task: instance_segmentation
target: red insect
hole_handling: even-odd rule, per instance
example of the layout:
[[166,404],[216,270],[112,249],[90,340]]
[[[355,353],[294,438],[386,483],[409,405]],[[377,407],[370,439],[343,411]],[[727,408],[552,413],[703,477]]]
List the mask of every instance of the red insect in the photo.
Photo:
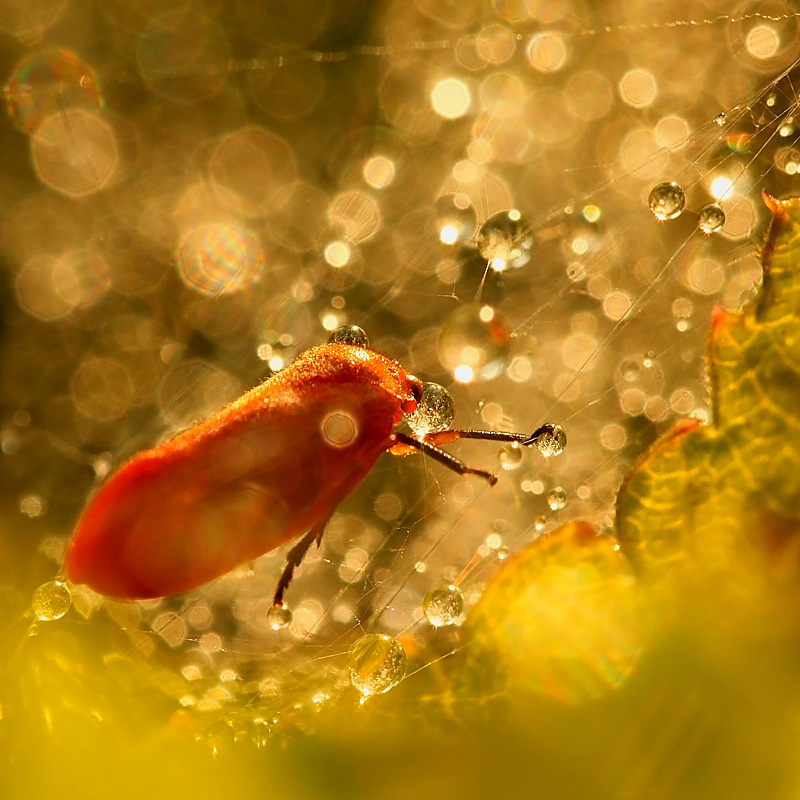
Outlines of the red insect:
[[541,435],[552,434],[553,426],[544,425],[532,435],[486,431],[445,430],[419,438],[393,429],[405,415],[414,412],[422,395],[422,384],[393,360],[359,345],[333,343],[306,350],[289,366],[203,422],[128,461],[94,494],[79,520],[66,555],[66,577],[109,597],[141,600],[189,591],[304,534],[289,553],[273,599],[279,605],[295,571],[313,541],[319,545],[325,525],[339,503],[356,487],[384,451],[403,456],[420,450],[461,475],[475,474],[494,484],[497,479],[489,472],[469,467],[437,447],[463,437],[534,444]]

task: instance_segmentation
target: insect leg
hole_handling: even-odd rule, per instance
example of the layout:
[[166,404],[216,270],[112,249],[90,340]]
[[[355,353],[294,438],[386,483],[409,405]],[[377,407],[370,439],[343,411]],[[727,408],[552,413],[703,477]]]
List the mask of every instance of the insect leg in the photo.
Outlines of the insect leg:
[[273,605],[283,605],[283,595],[291,582],[295,569],[300,565],[312,543],[316,540],[319,547],[327,519],[322,523],[316,525],[307,532],[299,542],[288,551],[284,568],[279,578],[273,601]]
[[446,430],[425,435],[425,442],[435,445],[447,444],[458,439],[475,439],[505,442],[516,442],[524,446],[534,445],[541,436],[553,434],[555,426],[551,424],[545,424],[536,429],[531,435],[518,433],[498,431],[468,430]]
[[395,442],[421,452],[461,475],[473,474],[483,478],[493,485],[497,482],[497,477],[490,472],[470,467],[460,460],[440,449],[428,439],[420,440],[401,432],[395,432],[392,436]]

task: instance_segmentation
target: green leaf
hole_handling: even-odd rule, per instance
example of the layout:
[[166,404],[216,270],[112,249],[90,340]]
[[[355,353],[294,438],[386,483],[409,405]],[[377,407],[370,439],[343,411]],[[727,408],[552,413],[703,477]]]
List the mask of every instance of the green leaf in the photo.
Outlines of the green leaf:
[[538,696],[569,703],[600,697],[623,684],[635,666],[643,647],[644,621],[634,574],[613,538],[597,535],[594,525],[577,520],[540,539],[509,560],[491,581],[469,618],[470,642],[465,654],[461,684],[462,696],[482,697],[499,693],[515,699]]
[[800,556],[800,274],[800,199],[778,201],[764,195],[773,216],[763,254],[763,284],[757,296],[740,313],[715,309],[708,341],[708,363],[712,417],[708,426],[692,421],[682,423],[648,450],[626,477],[617,499],[617,533],[621,546],[648,581],[666,599],[685,597],[684,607],[698,602],[717,616],[721,624],[750,616],[760,628],[794,629],[800,621],[797,609]]

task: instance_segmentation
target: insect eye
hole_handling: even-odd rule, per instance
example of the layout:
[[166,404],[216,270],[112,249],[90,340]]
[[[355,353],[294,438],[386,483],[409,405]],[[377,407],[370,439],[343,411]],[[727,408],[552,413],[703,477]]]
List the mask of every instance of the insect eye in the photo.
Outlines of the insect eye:
[[401,408],[404,414],[413,414],[417,409],[418,405],[421,401],[423,393],[422,383],[415,376],[409,375],[407,377],[410,387],[412,398],[404,400],[401,404]]

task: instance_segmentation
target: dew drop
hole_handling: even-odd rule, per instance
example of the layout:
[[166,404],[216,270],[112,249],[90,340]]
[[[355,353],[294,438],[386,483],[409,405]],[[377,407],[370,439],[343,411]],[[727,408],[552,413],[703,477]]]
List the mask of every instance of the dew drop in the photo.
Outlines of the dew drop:
[[448,585],[435,588],[427,592],[423,600],[422,607],[425,618],[433,627],[442,627],[457,624],[462,616],[464,601],[460,589],[453,585]]
[[648,206],[655,217],[660,220],[669,220],[678,217],[683,211],[685,204],[685,195],[681,187],[676,182],[665,182],[654,187],[650,193],[648,200]]
[[293,614],[290,608],[284,604],[275,604],[270,607],[266,614],[267,622],[273,630],[278,630],[286,628],[292,622]]
[[537,516],[534,520],[534,526],[535,530],[539,532],[543,530],[546,524],[547,520],[546,516],[543,514]]
[[399,683],[405,675],[407,658],[401,645],[395,638],[381,634],[369,634],[356,641],[347,652],[351,683],[364,697],[387,692]]
[[517,209],[511,209],[494,214],[483,222],[476,237],[476,243],[478,251],[492,269],[499,272],[511,268],[521,268],[529,262],[532,250],[536,242],[535,237]]
[[551,457],[559,455],[564,451],[567,443],[567,436],[563,429],[558,425],[548,425],[545,430],[535,441],[535,445],[543,457]]
[[553,510],[560,510],[565,507],[567,498],[566,493],[562,487],[555,487],[548,492],[546,496],[546,500],[549,507]]
[[715,119],[715,123],[720,126],[725,125],[726,121],[726,113],[723,111],[717,115]]
[[499,451],[499,458],[501,466],[504,470],[511,471],[515,470],[521,465],[523,457],[522,449],[518,443],[513,442],[503,446]]
[[726,217],[722,208],[716,204],[708,204],[701,209],[698,218],[698,228],[706,234],[710,234],[716,232],[724,225]]
[[448,390],[438,384],[430,382],[424,382],[422,396],[415,412],[406,416],[405,418],[410,428],[418,435],[422,436],[426,434],[440,431],[449,427],[453,419],[455,411],[455,405],[453,399]]
[[62,618],[70,608],[71,602],[70,590],[64,582],[53,580],[40,585],[33,593],[32,600],[32,611],[35,618],[41,621],[53,621]]
[[342,325],[333,330],[329,336],[328,341],[329,345],[335,343],[352,345],[364,348],[369,347],[369,340],[365,331],[357,325]]
[[504,560],[509,556],[509,551],[508,546],[502,545],[496,549],[496,557],[500,560]]

